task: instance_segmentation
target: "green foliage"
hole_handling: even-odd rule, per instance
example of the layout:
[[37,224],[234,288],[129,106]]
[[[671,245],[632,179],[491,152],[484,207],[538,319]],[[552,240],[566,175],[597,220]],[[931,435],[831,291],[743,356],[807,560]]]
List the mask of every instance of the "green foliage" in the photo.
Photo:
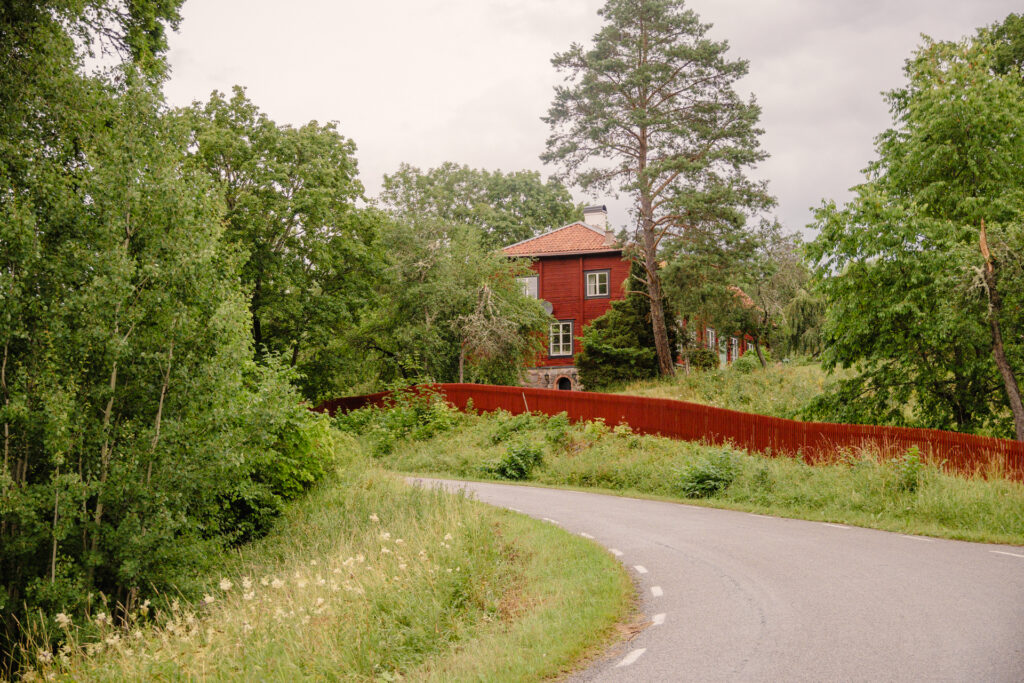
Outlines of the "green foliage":
[[[749,348],[748,351],[738,358],[732,361],[729,368],[732,372],[742,374],[749,374],[758,370],[762,370],[763,367],[755,351]],[[767,364],[771,364],[771,354],[766,350],[761,350]]]
[[372,444],[371,453],[374,457],[382,457],[390,453],[398,443],[406,439],[420,441],[450,430],[457,424],[459,413],[428,383],[410,384],[406,382],[395,382],[386,389],[391,393],[382,406],[370,406],[337,415],[334,419],[334,426],[342,432],[369,438]]
[[259,356],[278,353],[301,372],[300,383],[308,399],[331,398],[366,375],[361,364],[348,362],[351,355],[343,342],[373,290],[383,265],[378,238],[382,216],[374,211],[357,208],[356,202],[363,198],[363,188],[357,177],[354,143],[340,135],[334,123],[320,124],[314,121],[297,128],[275,125],[236,85],[230,99],[215,90],[206,104],[195,103],[185,114],[194,130],[194,163],[213,179],[227,206],[225,239],[246,255],[241,269],[243,285],[250,299],[254,343]]
[[920,488],[922,473],[925,467],[920,457],[918,446],[912,446],[901,458],[894,462],[897,472],[896,486],[899,491],[914,493]]
[[727,452],[721,452],[710,455],[684,467],[679,471],[677,486],[681,494],[688,498],[707,498],[715,496],[726,490],[736,477],[737,467],[731,454]]
[[540,446],[524,441],[519,441],[507,445],[505,455],[498,461],[484,467],[485,471],[499,478],[518,481],[528,479],[535,468],[539,467],[543,461],[543,450]]
[[[1009,373],[1019,375],[1024,365],[1022,337],[1004,331],[1024,329],[1021,304],[1024,270],[1019,267],[1024,249],[1024,138],[1012,132],[1024,128],[1024,84],[1019,73],[1000,74],[990,33],[982,30],[976,38],[955,43],[926,41],[906,64],[907,85],[886,95],[894,116],[893,127],[877,137],[878,160],[872,163],[853,200],[842,207],[827,201],[815,214],[819,237],[808,247],[828,308],[822,335],[828,342],[822,356],[825,368],[856,367],[860,374],[817,403],[812,414],[828,420],[902,424],[1005,436],[1012,433],[1006,375],[1000,376],[993,356],[995,323],[1002,328]],[[994,288],[981,277],[984,260],[978,243],[983,220],[993,254]],[[996,295],[1003,299],[1001,310],[993,306]]]
[[367,354],[364,363],[375,363],[383,380],[392,381],[424,373],[442,382],[463,381],[503,384],[518,384],[524,366],[539,354],[550,319],[540,302],[524,295],[515,277],[530,272],[527,265],[508,259],[481,244],[480,232],[468,227],[423,220],[418,224],[390,223],[385,226],[382,239],[389,245],[384,281],[379,292],[380,308],[366,311],[353,342]]
[[721,363],[719,356],[715,351],[704,346],[691,346],[683,351],[683,356],[689,363],[691,369],[702,371],[716,370],[720,367]]
[[[658,365],[650,316],[650,302],[644,282],[643,268],[635,262],[631,266],[631,276],[627,283],[627,293],[624,299],[611,302],[611,307],[606,313],[593,321],[585,328],[582,340],[582,350],[575,359],[582,383],[588,390],[600,390],[617,383],[658,376]],[[669,342],[673,349],[677,343],[674,327],[670,329]]]
[[532,171],[508,172],[480,170],[445,162],[441,166],[424,171],[404,163],[393,175],[385,175],[381,200],[395,220],[416,225],[423,220],[470,226],[480,233],[482,244],[488,248],[498,248],[527,239],[541,232],[567,224],[577,219],[583,207],[574,203],[567,189],[556,180],[542,181],[539,173]]

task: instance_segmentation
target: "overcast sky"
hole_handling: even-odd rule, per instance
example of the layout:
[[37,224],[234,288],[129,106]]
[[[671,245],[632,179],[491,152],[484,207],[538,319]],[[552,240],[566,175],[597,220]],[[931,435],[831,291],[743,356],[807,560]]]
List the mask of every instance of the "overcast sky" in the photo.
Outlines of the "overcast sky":
[[[405,162],[427,169],[448,160],[485,169],[554,171],[539,161],[549,129],[539,118],[547,112],[558,77],[549,61],[573,42],[588,43],[601,24],[596,13],[601,0],[293,0],[186,0],[180,31],[171,38],[169,58],[173,71],[166,90],[170,103],[181,106],[237,84],[245,86],[251,99],[276,122],[300,125],[310,120],[337,121],[341,132],[355,141],[361,177],[371,198],[379,192],[382,176]],[[874,153],[872,139],[891,122],[880,92],[903,84],[902,65],[924,33],[938,39],[957,39],[1021,9],[1019,0],[693,0],[687,4],[712,26],[710,37],[729,41],[731,57],[749,60],[750,74],[737,85],[741,95],[753,94],[762,106],[763,145],[771,156],[757,170],[779,201],[777,214],[789,231],[801,229],[812,220],[810,209],[826,197],[843,201]],[[570,187],[579,201],[607,203],[614,227],[628,222],[626,199],[589,197]]]

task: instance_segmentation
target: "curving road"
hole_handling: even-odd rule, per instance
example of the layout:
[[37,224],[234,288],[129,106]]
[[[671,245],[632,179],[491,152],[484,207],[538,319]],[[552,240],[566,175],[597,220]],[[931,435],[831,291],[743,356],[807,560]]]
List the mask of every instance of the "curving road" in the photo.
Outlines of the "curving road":
[[593,539],[609,549],[630,569],[643,593],[641,607],[652,625],[571,680],[588,681],[1024,681],[1024,548],[940,540],[846,526],[769,517],[740,512],[580,492],[495,484],[412,479],[425,484],[465,490],[484,502],[520,511]]

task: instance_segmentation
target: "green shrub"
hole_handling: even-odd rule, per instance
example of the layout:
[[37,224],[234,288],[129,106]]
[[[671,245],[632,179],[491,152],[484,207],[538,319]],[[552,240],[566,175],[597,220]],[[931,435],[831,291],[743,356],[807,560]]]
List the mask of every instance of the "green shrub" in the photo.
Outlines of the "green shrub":
[[536,417],[529,413],[524,413],[514,416],[509,413],[503,411],[496,414],[497,418],[497,427],[490,437],[490,442],[495,445],[505,442],[512,436],[533,428],[537,426],[542,418]]
[[696,347],[688,349],[684,352],[684,356],[689,362],[691,368],[698,370],[711,370],[718,369],[720,365],[720,360],[718,354],[711,349],[704,347]]
[[896,486],[899,491],[913,493],[917,491],[920,485],[924,466],[919,454],[919,450],[917,446],[911,446],[903,456],[895,462],[896,472]]
[[[763,369],[755,351],[750,350],[732,362],[730,367],[732,371],[742,374],[749,374],[757,370]],[[765,355],[766,362],[769,362],[767,351],[762,351]]]
[[532,471],[542,464],[543,452],[541,447],[524,441],[509,445],[503,458],[497,462],[490,465],[485,468],[487,472],[503,479],[514,480],[523,480],[528,479]]
[[735,478],[737,473],[737,466],[730,453],[720,452],[702,459],[681,469],[679,474],[678,487],[681,493],[688,498],[705,498],[712,497],[726,490]]
[[571,441],[570,424],[567,414],[565,411],[550,417],[547,421],[545,433],[545,441],[554,449],[559,450],[563,450],[567,449]]

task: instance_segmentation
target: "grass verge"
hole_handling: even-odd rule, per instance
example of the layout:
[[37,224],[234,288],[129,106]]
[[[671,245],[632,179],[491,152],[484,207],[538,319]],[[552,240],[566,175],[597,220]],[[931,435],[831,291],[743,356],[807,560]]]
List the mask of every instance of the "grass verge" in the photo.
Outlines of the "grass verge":
[[620,565],[598,546],[548,525],[454,495],[410,487],[355,456],[342,469],[293,506],[268,537],[224,559],[218,572],[208,578],[209,590],[198,606],[165,597],[148,601],[124,623],[112,624],[106,612],[94,612],[87,623],[62,623],[66,641],[58,653],[41,655],[39,675],[73,680],[228,679],[286,680],[309,679],[382,680],[536,680],[563,672],[614,636],[614,626],[629,612],[634,588]]
[[[382,463],[395,470],[480,479],[501,479],[500,472],[523,472],[522,462],[536,463],[519,480],[551,486],[567,486],[642,495],[779,516],[841,523],[901,532],[973,541],[1024,545],[1024,485],[992,473],[986,478],[948,475],[910,453],[894,461],[882,461],[865,452],[844,454],[835,464],[810,466],[798,459],[751,454],[726,446],[713,446],[634,434],[623,426],[611,428],[599,422],[571,426],[563,417],[497,415],[465,416],[454,427],[420,440],[402,440],[381,458]],[[524,461],[521,453],[540,453],[540,457]]]

